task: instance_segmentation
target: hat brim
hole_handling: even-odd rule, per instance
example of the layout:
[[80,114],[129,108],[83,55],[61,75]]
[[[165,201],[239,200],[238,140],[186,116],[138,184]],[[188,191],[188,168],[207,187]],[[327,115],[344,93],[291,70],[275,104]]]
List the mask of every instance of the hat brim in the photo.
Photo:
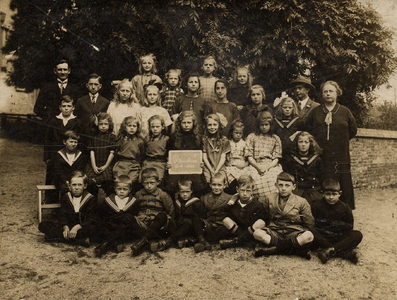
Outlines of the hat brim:
[[293,87],[297,85],[302,85],[310,87],[313,90],[317,89],[311,84],[299,81],[294,81],[292,82],[291,83],[291,87]]

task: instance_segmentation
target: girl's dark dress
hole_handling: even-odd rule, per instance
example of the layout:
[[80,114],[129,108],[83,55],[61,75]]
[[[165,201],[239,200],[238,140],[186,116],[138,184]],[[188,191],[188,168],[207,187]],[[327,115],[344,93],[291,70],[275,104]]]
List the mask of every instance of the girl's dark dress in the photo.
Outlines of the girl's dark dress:
[[[115,151],[116,149],[115,135],[112,133],[100,133],[90,139],[89,144],[88,151],[94,151],[95,155],[96,166],[99,167],[105,165],[109,156],[111,151]],[[90,160],[87,165],[85,170],[87,177],[91,179],[95,179],[97,183],[101,183],[105,181],[109,181],[113,180],[113,165],[114,159],[110,166],[103,172],[97,175],[93,170]]]
[[323,150],[322,157],[324,165],[324,179],[331,178],[339,182],[343,193],[340,199],[354,209],[354,194],[351,173],[349,142],[357,133],[357,127],[356,122],[350,110],[346,107],[337,103],[332,111],[332,123],[328,126],[325,122],[325,118],[328,112],[327,108],[323,105],[318,106],[313,109],[309,115],[306,124],[307,129],[315,138],[319,145]]
[[228,90],[227,97],[228,100],[234,103],[238,106],[245,106],[247,105],[252,101],[248,99],[249,88],[247,84],[243,85],[241,85],[234,87],[233,87]]
[[296,181],[297,187],[293,193],[305,198],[311,205],[313,201],[323,198],[320,192],[324,174],[323,173],[324,166],[322,160],[320,156],[311,154],[306,157],[304,157],[296,153],[291,153],[283,156],[282,164],[283,170],[293,175]]

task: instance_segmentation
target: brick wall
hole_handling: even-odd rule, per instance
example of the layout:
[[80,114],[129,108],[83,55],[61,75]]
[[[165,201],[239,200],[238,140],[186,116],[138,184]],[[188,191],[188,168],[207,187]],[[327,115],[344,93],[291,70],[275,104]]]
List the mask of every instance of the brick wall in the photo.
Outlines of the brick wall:
[[352,175],[353,183],[356,188],[371,188],[384,187],[397,184],[397,131],[391,131],[368,129],[358,128],[358,134],[350,142],[350,149],[352,169]]

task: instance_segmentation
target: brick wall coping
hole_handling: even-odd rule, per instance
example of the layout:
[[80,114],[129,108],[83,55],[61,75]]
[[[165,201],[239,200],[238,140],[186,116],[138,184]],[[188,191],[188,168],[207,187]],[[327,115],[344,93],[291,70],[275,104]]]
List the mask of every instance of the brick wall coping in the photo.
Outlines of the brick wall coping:
[[397,139],[397,131],[379,130],[375,129],[359,128],[356,136],[354,137],[357,138],[370,138],[389,139]]

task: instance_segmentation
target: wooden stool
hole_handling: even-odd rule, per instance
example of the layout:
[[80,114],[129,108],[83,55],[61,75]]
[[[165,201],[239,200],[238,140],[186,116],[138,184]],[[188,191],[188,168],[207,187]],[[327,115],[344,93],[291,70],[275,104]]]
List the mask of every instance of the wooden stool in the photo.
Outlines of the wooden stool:
[[36,187],[38,191],[38,222],[40,223],[42,220],[42,209],[49,209],[60,208],[62,204],[58,203],[44,204],[42,202],[43,196],[43,192],[47,191],[48,190],[56,190],[56,189],[55,185],[37,185]]

